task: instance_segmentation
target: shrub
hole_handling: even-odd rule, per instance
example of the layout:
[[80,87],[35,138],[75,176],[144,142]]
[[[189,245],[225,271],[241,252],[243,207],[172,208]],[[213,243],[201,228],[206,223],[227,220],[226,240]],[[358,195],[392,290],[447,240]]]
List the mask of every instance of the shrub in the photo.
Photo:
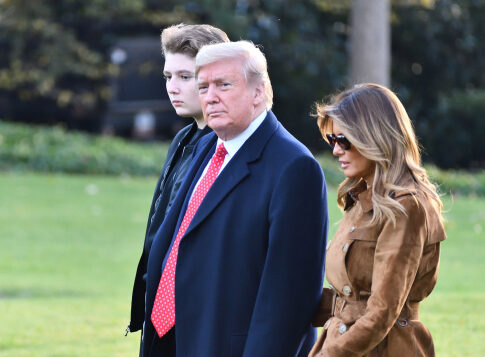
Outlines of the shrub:
[[58,172],[96,174],[115,174],[154,175],[158,174],[165,159],[168,146],[164,144],[152,143],[148,144],[132,143],[122,139],[96,136],[85,134],[68,132],[60,127],[49,128],[45,127],[35,127],[22,124],[14,124],[0,121],[0,170],[24,170],[46,172]]
[[[462,170],[443,170],[431,165],[425,165],[428,173],[432,182],[438,186],[438,191],[442,194],[469,195],[485,196],[485,170],[474,172],[470,172]],[[324,171],[326,181],[328,185],[335,188],[343,181],[345,177],[339,167],[337,160],[328,154],[324,154],[317,157]]]
[[475,168],[481,168],[485,167],[485,140],[482,139],[485,132],[485,121],[482,119],[485,112],[485,90],[467,90],[463,91],[457,90],[449,94],[440,96],[438,111],[432,129],[428,134],[431,144],[429,147],[430,155],[434,157],[434,162],[439,166],[443,168],[456,168],[460,167]]
[[485,171],[479,171],[475,173],[455,170],[441,170],[434,166],[429,166],[427,169],[432,181],[437,184],[441,193],[448,194],[468,195],[485,196]]
[[[168,143],[136,143],[117,138],[95,136],[87,134],[68,132],[60,127],[40,127],[9,123],[4,121],[0,121],[0,171],[7,171],[15,170],[20,171],[60,172],[67,173],[120,175],[125,174],[142,176],[147,175],[158,175],[165,159],[168,148]],[[485,196],[485,171],[471,172],[452,170],[442,170],[434,166],[427,166],[428,172],[433,182],[437,184],[441,193],[452,194]],[[327,184],[335,189],[345,178],[336,159],[327,153],[316,157],[324,171]]]

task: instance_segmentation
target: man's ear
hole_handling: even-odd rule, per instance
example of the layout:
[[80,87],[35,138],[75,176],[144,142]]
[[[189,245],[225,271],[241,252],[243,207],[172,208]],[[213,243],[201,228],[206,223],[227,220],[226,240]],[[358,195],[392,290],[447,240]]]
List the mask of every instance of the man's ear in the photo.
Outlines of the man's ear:
[[255,86],[254,97],[254,105],[257,106],[264,102],[265,98],[265,86],[264,82],[261,81],[260,83]]

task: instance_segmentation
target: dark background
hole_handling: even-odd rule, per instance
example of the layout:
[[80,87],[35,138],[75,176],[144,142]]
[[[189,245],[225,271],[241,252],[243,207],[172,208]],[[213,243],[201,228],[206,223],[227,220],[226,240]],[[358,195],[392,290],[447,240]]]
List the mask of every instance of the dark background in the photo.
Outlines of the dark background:
[[[40,124],[59,124],[71,129],[133,137],[132,120],[142,100],[154,99],[149,104],[156,116],[157,128],[153,138],[169,138],[180,125],[167,102],[164,84],[161,78],[163,63],[159,50],[159,35],[162,28],[175,23],[208,23],[224,29],[232,40],[248,39],[262,46],[267,58],[275,95],[274,111],[287,128],[315,152],[327,150],[310,115],[314,104],[348,85],[349,11],[350,1],[300,0],[197,1],[109,0],[61,0],[54,2],[3,0],[0,4],[0,119]],[[391,18],[392,34],[392,88],[404,103],[413,121],[424,150],[424,159],[443,168],[485,168],[485,2],[481,0],[393,1]],[[137,39],[150,39],[151,45],[131,53],[147,54],[137,65],[139,83],[132,83],[143,95],[120,112],[121,98],[119,93],[126,71],[126,64],[115,64],[110,55],[120,44]]]

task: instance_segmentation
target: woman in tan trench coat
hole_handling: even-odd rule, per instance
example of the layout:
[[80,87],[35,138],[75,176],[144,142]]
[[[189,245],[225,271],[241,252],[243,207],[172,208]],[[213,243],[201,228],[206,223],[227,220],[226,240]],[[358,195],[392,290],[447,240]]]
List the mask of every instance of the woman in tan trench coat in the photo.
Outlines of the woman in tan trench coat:
[[319,126],[323,136],[333,148],[333,154],[338,157],[346,177],[338,191],[338,203],[345,213],[334,238],[327,247],[326,272],[331,289],[324,288],[320,309],[313,324],[324,327],[309,357],[405,356],[435,356],[431,334],[418,318],[419,303],[431,293],[437,280],[440,244],[445,237],[441,216],[441,201],[420,163],[418,144],[408,115],[396,95],[386,88],[375,84],[363,84],[341,93],[331,105],[317,105]]

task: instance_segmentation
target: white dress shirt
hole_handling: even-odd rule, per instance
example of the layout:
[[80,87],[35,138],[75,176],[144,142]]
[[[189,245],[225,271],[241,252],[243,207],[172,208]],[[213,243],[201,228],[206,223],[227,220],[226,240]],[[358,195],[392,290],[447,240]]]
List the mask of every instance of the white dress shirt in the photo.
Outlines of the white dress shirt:
[[[218,174],[219,175],[227,165],[237,152],[258,128],[262,123],[267,115],[267,111],[265,109],[259,116],[254,119],[244,131],[235,137],[229,140],[224,141],[218,138],[216,148],[220,143],[224,143],[227,153],[224,159],[224,161]],[[193,190],[191,194],[191,200],[193,194],[199,185],[201,180],[206,173],[210,164],[210,159],[203,172]]]

